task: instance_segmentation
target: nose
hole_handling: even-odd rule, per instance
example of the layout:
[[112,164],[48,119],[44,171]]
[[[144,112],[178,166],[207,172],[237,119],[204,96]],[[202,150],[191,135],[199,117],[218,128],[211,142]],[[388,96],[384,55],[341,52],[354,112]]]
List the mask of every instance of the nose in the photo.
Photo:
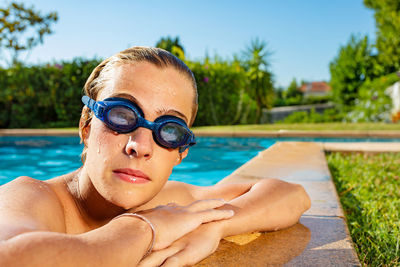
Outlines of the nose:
[[126,145],[125,150],[126,154],[130,156],[130,157],[150,159],[152,157],[154,141],[152,135],[152,131],[148,129],[140,127],[133,132],[129,135],[129,139]]

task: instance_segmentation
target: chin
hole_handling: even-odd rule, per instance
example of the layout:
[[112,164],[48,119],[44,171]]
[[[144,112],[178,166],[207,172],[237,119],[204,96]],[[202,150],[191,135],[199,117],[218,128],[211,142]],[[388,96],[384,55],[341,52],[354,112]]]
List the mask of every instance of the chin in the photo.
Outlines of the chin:
[[126,210],[133,209],[144,205],[150,201],[152,199],[153,199],[156,194],[144,195],[143,192],[139,193],[138,193],[130,191],[122,195],[121,193],[117,194],[117,196],[111,199],[110,202]]

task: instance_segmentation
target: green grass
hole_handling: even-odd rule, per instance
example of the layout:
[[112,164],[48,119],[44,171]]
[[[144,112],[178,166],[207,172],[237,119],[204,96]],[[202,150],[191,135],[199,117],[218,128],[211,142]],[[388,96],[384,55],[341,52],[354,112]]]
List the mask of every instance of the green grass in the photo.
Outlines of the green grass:
[[332,153],[327,155],[328,162],[345,214],[350,232],[361,263],[365,266],[400,266],[400,153],[372,155],[370,154],[348,154]]
[[218,131],[266,131],[289,130],[310,130],[319,131],[323,130],[327,131],[338,130],[357,130],[361,131],[380,130],[400,130],[400,124],[386,123],[298,123],[294,124],[273,124],[251,125],[245,125],[223,126],[212,126],[194,127],[194,130],[211,131],[209,132]]

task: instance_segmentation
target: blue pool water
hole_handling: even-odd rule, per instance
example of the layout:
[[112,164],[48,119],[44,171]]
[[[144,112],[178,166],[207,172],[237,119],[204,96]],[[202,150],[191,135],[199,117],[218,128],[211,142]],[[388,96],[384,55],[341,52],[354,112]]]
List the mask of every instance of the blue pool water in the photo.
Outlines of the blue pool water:
[[[266,149],[277,141],[308,141],[351,142],[370,141],[381,142],[394,141],[399,142],[399,139],[368,139],[326,138],[281,138],[277,139],[269,138],[233,138],[211,137],[199,137],[195,146],[191,148],[188,157],[179,165],[175,167],[170,179],[198,185],[210,185],[214,184],[256,155],[260,151]],[[32,177],[37,179],[44,180],[75,170],[81,166],[80,155],[83,146],[79,142],[79,137],[0,137],[0,185],[10,181],[19,176],[24,175]]]

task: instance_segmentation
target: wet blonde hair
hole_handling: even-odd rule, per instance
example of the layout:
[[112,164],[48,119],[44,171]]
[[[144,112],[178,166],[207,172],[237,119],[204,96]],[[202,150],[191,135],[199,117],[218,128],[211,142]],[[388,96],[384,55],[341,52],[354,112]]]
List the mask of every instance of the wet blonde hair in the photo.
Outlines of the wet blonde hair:
[[[86,82],[83,90],[85,95],[96,100],[100,92],[104,89],[111,78],[111,73],[115,68],[124,64],[134,64],[140,62],[149,62],[160,68],[174,67],[174,68],[188,78],[192,85],[194,92],[191,119],[188,126],[192,125],[196,116],[198,107],[198,98],[197,87],[194,75],[185,63],[167,51],[159,48],[145,47],[132,47],[116,54],[106,59],[97,66],[92,72]],[[93,114],[85,105],[83,108],[79,125],[79,133],[81,140],[84,144],[84,148],[81,155],[81,159],[84,164],[86,157],[87,147],[84,141],[86,134],[86,129],[90,124]]]

